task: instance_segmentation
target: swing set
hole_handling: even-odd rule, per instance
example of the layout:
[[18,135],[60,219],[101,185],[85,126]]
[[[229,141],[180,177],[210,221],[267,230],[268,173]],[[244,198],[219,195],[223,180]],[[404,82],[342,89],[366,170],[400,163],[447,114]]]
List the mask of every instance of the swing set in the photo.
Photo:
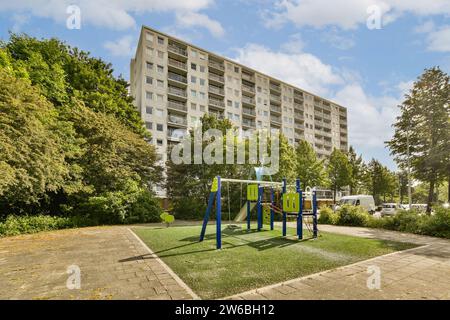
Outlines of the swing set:
[[[202,228],[199,241],[203,241],[211,212],[215,202],[216,216],[216,248],[221,250],[222,244],[222,182],[228,182],[228,207],[230,212],[230,204],[229,183],[240,183],[242,188],[242,184],[247,184],[247,192],[246,203],[247,215],[246,219],[247,223],[247,231],[251,231],[251,208],[253,203],[256,203],[257,219],[257,231],[261,231],[265,222],[269,221],[270,230],[274,230],[274,219],[275,213],[282,215],[282,236],[285,237],[287,232],[287,220],[288,216],[292,216],[296,217],[296,235],[299,239],[303,239],[303,217],[312,217],[312,238],[316,239],[318,235],[317,218],[317,197],[316,190],[310,190],[302,191],[300,185],[300,180],[296,179],[295,185],[288,185],[286,178],[281,182],[228,179],[222,179],[219,175],[213,180],[208,201],[208,205],[204,216]],[[269,191],[270,195],[268,199],[265,191]]]

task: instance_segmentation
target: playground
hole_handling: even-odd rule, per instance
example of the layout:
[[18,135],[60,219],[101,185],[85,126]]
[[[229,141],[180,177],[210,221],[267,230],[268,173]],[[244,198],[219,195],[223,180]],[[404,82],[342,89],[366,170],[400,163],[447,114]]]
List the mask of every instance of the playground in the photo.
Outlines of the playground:
[[225,225],[222,234],[222,250],[216,250],[216,241],[215,228],[209,224],[203,243],[198,241],[198,236],[201,230],[201,226],[183,226],[166,228],[162,227],[137,227],[132,230],[200,297],[205,299],[221,298],[249,290],[311,274],[413,247],[411,244],[373,239],[366,239],[330,233],[321,233],[317,241],[297,240],[295,228],[287,228],[288,237],[281,237],[281,226],[275,225],[274,230],[266,230],[256,231],[257,224],[250,225],[254,230],[247,232],[245,223],[241,229],[228,229]]

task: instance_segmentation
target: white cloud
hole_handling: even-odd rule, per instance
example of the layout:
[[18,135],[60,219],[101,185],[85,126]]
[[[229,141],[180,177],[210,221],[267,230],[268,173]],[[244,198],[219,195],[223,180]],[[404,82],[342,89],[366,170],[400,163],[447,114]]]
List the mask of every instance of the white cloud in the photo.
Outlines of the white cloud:
[[441,28],[437,30],[430,32],[427,38],[428,44],[428,45],[427,49],[431,51],[444,52],[450,52],[450,25]]
[[361,24],[365,24],[368,17],[367,8],[374,5],[378,6],[381,10],[383,23],[386,24],[395,20],[405,13],[411,13],[418,16],[441,15],[450,15],[450,1],[446,0],[342,0],[336,0],[332,1],[326,0],[278,0],[269,13],[267,10],[263,16],[268,27],[278,27],[288,22],[291,22],[298,26],[310,26],[318,28],[332,25],[345,29],[353,29]]
[[185,0],[181,1],[177,0],[98,0],[94,1],[88,0],[16,0],[7,2],[3,0],[0,4],[0,11],[10,11],[30,14],[42,18],[49,18],[59,23],[63,23],[67,20],[66,8],[70,5],[76,5],[80,7],[81,11],[82,27],[86,25],[90,25],[118,30],[123,30],[136,27],[136,22],[132,14],[142,14],[154,12],[173,12],[176,14],[182,12],[189,16],[198,18],[202,21],[194,25],[200,27],[205,27],[215,35],[220,34],[221,25],[216,21],[212,20],[205,15],[198,12],[212,6],[214,0]]
[[187,11],[188,12],[178,12],[176,15],[176,20],[178,25],[185,28],[196,27],[201,26],[207,29],[213,36],[218,37],[222,37],[225,32],[223,28],[220,23],[214,20],[210,19],[207,15],[195,12],[191,12]]
[[[299,52],[291,53],[287,51],[274,51],[266,47],[255,44],[249,44],[244,47],[237,50],[237,55],[234,59],[236,61],[291,84],[298,86],[308,91],[323,95],[329,94],[329,86],[343,83],[343,79],[335,72],[331,66],[324,63],[318,58],[312,54]],[[286,44],[282,47],[286,48]]]
[[336,28],[334,27],[329,30],[324,32],[321,37],[321,41],[328,43],[332,46],[338,49],[343,50],[347,50],[355,46],[355,42],[352,38],[342,35],[340,31]]
[[136,49],[133,45],[133,44],[137,42],[134,40],[132,36],[125,36],[115,41],[107,41],[104,43],[104,47],[109,51],[111,55],[115,56],[132,57]]

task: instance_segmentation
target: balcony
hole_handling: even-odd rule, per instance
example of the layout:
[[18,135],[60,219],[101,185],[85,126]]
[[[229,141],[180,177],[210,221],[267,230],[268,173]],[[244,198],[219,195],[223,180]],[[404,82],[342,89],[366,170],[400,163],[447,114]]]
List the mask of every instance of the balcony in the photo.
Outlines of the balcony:
[[331,140],[324,140],[323,145],[328,147],[332,147],[332,143]]
[[168,140],[175,141],[179,141],[183,139],[186,135],[186,130],[182,129],[168,129],[167,134],[167,136]]
[[218,119],[222,120],[224,119],[224,115],[223,112],[210,111],[208,112],[210,116],[211,115],[217,118]]
[[341,125],[347,125],[347,118],[340,117],[340,121],[339,121]]
[[187,84],[187,77],[177,74],[178,73],[169,72],[168,75],[168,79],[170,83],[177,85],[182,85],[184,88]]
[[247,80],[245,81],[249,81],[253,83],[255,82],[255,78],[254,76],[243,72],[242,75],[242,79]]
[[323,119],[330,120],[331,120],[331,114],[323,113],[322,115]]
[[281,87],[282,86],[278,85],[271,83],[270,86],[270,90],[275,91],[279,93],[281,93]]
[[224,109],[225,108],[225,104],[223,100],[213,99],[215,98],[209,98],[208,101],[209,105],[213,107]]
[[255,93],[256,92],[254,87],[243,84],[242,85],[242,91],[244,92],[251,93],[249,94],[254,95]]
[[242,110],[242,114],[245,115],[255,117],[256,115],[256,111],[253,109],[247,108],[243,108]]
[[280,104],[281,104],[281,98],[280,96],[272,95],[271,93],[270,97],[270,101]]
[[178,69],[176,70],[187,71],[187,64],[183,62],[170,58],[168,60],[168,66],[171,67]]
[[304,135],[303,134],[295,133],[295,136],[294,136],[296,140],[303,140],[304,139]]
[[255,100],[255,99],[245,96],[242,96],[242,103],[248,105],[254,106],[256,105]]
[[184,117],[177,116],[170,114],[169,113],[167,120],[168,124],[183,127],[187,127],[187,119]]
[[175,87],[169,86],[168,89],[168,95],[171,96],[172,96],[178,99],[182,99],[184,102],[187,98],[187,95],[186,90]]
[[225,96],[225,92],[223,88],[212,86],[210,84],[209,88],[209,92],[220,96]]
[[214,69],[222,73],[225,71],[225,67],[224,67],[223,63],[221,63],[211,60],[208,61],[208,66],[210,69]]
[[186,60],[188,55],[186,49],[181,47],[173,43],[168,45],[168,50],[169,56],[171,55],[176,57],[180,57]]
[[281,117],[279,117],[271,115],[270,117],[270,121],[274,123],[282,125],[281,124],[282,122]]
[[303,95],[298,94],[294,93],[294,100],[301,102],[305,101],[304,100],[304,99]]
[[297,120],[304,121],[304,117],[303,113],[301,113],[295,112],[294,115],[294,119]]
[[305,128],[303,124],[295,124],[295,130],[298,131],[303,132]]
[[270,110],[272,113],[276,113],[281,114],[282,110],[281,111],[281,107],[273,105],[270,105]]
[[243,127],[254,128],[256,127],[256,125],[255,121],[247,119],[243,118],[245,119],[242,119],[242,125]]
[[186,103],[178,102],[179,101],[168,100],[167,108],[170,109],[174,110],[179,111],[187,112],[187,108],[185,104]]
[[209,72],[209,78],[210,82],[214,82],[219,84],[220,85],[224,85],[225,82],[224,77],[213,73]]
[[294,103],[294,109],[300,111],[304,111],[304,106],[302,104]]

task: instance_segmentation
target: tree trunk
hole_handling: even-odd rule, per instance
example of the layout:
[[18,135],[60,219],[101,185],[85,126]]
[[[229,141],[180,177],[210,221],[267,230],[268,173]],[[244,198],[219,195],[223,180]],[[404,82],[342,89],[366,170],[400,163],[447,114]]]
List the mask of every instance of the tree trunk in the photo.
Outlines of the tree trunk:
[[427,208],[426,210],[427,214],[431,214],[431,205],[433,201],[434,190],[435,182],[435,178],[433,177],[430,181],[428,196],[427,203]]
[[450,174],[448,177],[448,198],[447,202],[449,202],[450,204]]

